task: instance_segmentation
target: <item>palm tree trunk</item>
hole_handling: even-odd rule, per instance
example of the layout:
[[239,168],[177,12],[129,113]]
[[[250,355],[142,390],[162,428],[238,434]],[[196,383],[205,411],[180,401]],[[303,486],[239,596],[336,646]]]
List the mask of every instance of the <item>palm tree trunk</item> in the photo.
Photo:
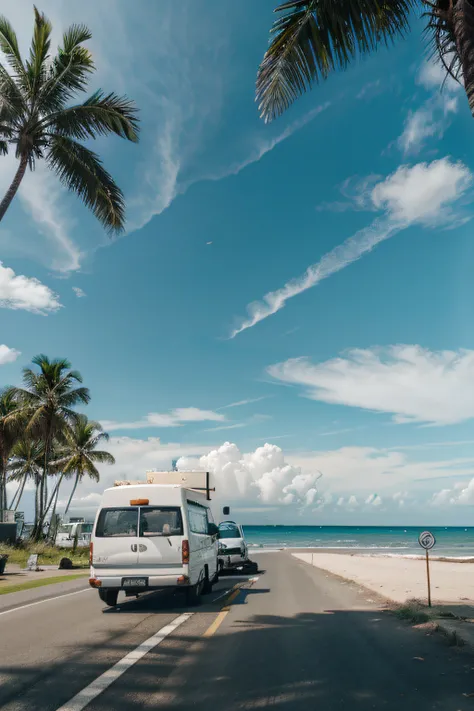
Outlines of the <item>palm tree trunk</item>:
[[39,506],[38,521],[34,528],[33,537],[34,541],[39,541],[43,536],[43,526],[45,515],[46,504],[45,495],[47,495],[47,479],[49,471],[49,456],[51,433],[51,427],[48,426],[46,433],[44,447],[45,445],[43,470],[40,482],[39,499]]
[[453,25],[456,45],[461,63],[465,90],[468,100],[471,113],[474,117],[474,8],[469,0],[457,0],[453,8]]
[[9,188],[0,204],[0,221],[2,220],[9,206],[17,192],[21,182],[25,174],[28,163],[28,156],[25,154],[21,156],[19,165],[13,180]]
[[[49,510],[52,504],[55,497],[59,492],[59,488],[61,483],[64,476],[64,474],[61,474],[54,488],[49,501],[46,506],[43,513],[42,524],[43,524],[45,520]],[[52,516],[54,514],[54,510],[53,508],[53,512]]]
[[74,485],[68,502],[64,513],[66,514],[68,511],[75,492],[79,479],[79,475],[76,475],[76,477]]
[[55,516],[58,499],[59,495],[60,487],[64,474],[61,474],[61,475],[58,482],[56,487],[55,488],[54,501],[50,519],[50,521],[48,529],[48,537],[50,537],[52,524]]
[[10,509],[17,510],[20,502],[27,479],[27,475],[25,474],[17,489],[13,498],[10,503]]
[[2,454],[0,458],[0,522],[3,522],[3,513],[8,509],[7,502],[6,479],[7,477],[7,462],[6,457]]
[[19,505],[22,497],[25,486],[27,480],[27,476],[25,475],[24,479],[21,485],[21,489],[19,492],[18,499],[16,500],[16,504],[14,508],[15,511],[17,511]]

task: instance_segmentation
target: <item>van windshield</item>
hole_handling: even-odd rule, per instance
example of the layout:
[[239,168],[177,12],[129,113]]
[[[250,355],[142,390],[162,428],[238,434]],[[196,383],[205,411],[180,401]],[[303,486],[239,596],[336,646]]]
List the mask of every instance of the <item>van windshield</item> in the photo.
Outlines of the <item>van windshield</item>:
[[143,537],[183,535],[183,526],[180,508],[175,507],[131,507],[111,508],[101,509],[96,530],[96,537],[135,537],[139,535]]

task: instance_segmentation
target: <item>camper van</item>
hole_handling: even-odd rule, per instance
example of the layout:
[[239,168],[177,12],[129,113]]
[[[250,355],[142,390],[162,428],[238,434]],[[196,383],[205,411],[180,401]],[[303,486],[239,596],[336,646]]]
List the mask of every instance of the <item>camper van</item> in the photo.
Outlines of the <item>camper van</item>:
[[214,522],[209,504],[210,492],[208,473],[152,472],[147,474],[147,482],[116,482],[116,486],[105,490],[95,522],[90,547],[90,585],[98,590],[101,600],[110,606],[115,606],[120,590],[129,596],[155,590],[171,589],[185,591],[188,605],[197,604],[201,594],[210,592],[218,574],[218,529]]

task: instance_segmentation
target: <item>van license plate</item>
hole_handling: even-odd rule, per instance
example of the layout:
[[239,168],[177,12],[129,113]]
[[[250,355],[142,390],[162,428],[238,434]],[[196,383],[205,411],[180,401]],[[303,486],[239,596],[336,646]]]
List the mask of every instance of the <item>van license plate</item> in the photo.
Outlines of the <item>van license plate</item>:
[[126,588],[127,587],[148,587],[148,578],[143,578],[135,577],[137,578],[130,577],[128,578],[122,578],[122,586]]

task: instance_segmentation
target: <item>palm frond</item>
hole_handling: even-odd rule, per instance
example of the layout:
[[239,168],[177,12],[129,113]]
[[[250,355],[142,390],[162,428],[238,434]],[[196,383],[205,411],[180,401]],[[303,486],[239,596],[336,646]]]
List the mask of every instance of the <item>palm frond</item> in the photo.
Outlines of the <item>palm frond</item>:
[[430,8],[422,15],[429,20],[424,32],[428,42],[430,53],[430,59],[441,63],[446,71],[446,77],[449,75],[463,86],[462,77],[462,67],[454,33],[453,18],[449,0],[438,0],[434,5],[430,2],[424,2],[425,6]]
[[72,98],[75,93],[86,89],[89,74],[95,69],[91,53],[81,44],[91,39],[91,31],[84,25],[75,25],[68,28],[63,37],[63,46],[58,48],[58,52],[53,61],[48,79],[44,84],[41,91],[40,107],[45,112],[57,111],[63,108],[68,100]]
[[99,90],[90,97],[82,104],[70,107],[51,116],[45,121],[45,126],[57,134],[82,140],[112,133],[134,142],[138,141],[139,124],[137,114],[137,109],[134,102],[125,97],[121,97],[113,93],[106,95]]
[[14,124],[20,117],[24,116],[27,110],[27,104],[24,96],[20,88],[16,83],[14,79],[2,64],[0,64],[0,116],[2,121],[6,121]]
[[51,40],[52,25],[43,13],[40,13],[34,6],[35,22],[29,60],[26,63],[26,70],[28,74],[33,101],[37,100],[37,93],[45,78],[45,64],[48,58]]
[[272,39],[259,69],[257,78],[256,95],[262,118],[269,122],[281,114],[314,83],[327,78],[332,71],[346,68],[350,61],[360,54],[370,52],[382,44],[386,44],[407,32],[410,10],[417,4],[417,0],[289,0],[275,9],[284,14],[275,21],[271,31]]
[[100,463],[115,464],[115,458],[109,453],[105,451],[95,450],[89,453],[89,457],[94,461],[96,461]]
[[108,231],[118,233],[124,230],[125,208],[123,194],[110,175],[104,168],[98,155],[83,146],[72,139],[56,134],[51,138],[51,145],[47,159],[51,169],[55,171],[62,183],[69,189],[76,193]]
[[0,49],[5,56],[9,65],[12,69],[19,84],[25,91],[29,91],[29,83],[27,74],[20,52],[16,34],[12,26],[5,16],[0,16]]

